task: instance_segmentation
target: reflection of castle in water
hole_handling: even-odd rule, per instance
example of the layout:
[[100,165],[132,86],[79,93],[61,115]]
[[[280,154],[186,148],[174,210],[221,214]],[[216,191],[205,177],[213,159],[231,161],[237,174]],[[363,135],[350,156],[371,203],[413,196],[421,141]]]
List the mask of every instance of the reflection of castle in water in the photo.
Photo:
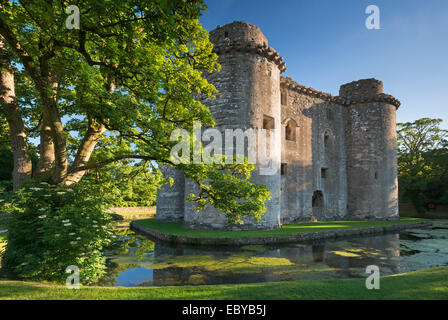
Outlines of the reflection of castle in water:
[[400,256],[398,234],[383,234],[377,236],[361,237],[350,239],[335,240],[275,247],[266,246],[261,250],[245,252],[243,248],[228,248],[176,247],[160,244],[155,245],[155,258],[162,261],[169,257],[186,257],[185,261],[191,261],[196,258],[201,258],[213,257],[220,261],[239,255],[247,253],[249,257],[259,257],[288,259],[292,264],[279,270],[274,266],[262,265],[237,272],[232,267],[228,270],[224,269],[208,270],[204,265],[192,263],[191,266],[175,266],[154,270],[153,286],[178,285],[225,284],[310,279],[362,277],[366,276],[365,270],[368,265],[376,265],[387,274],[400,272],[399,262],[394,258]]

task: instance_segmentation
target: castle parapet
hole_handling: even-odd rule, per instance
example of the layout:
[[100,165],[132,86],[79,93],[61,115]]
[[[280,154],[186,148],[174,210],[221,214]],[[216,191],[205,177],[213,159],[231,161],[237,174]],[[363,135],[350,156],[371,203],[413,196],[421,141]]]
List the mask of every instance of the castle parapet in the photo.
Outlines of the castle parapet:
[[308,87],[301,85],[294,81],[293,81],[291,77],[281,77],[281,87],[290,90],[306,95],[315,97],[320,98],[326,101],[332,101],[335,99],[334,98],[331,94],[320,91],[317,90],[310,87]]
[[393,105],[397,108],[401,105],[400,101],[391,95],[383,93],[383,85],[382,81],[371,78],[372,79],[363,79],[345,84],[340,87],[339,97],[335,97],[335,102],[340,104],[347,105],[351,105],[363,103],[369,103],[378,102],[385,103]]
[[278,67],[281,73],[286,72],[286,64],[283,59],[276,50],[268,46],[267,40],[258,27],[245,22],[237,21],[222,27],[219,26],[214,30],[210,32],[210,40],[214,45],[213,52],[221,56],[222,55],[232,52],[244,52],[259,55],[275,63]]

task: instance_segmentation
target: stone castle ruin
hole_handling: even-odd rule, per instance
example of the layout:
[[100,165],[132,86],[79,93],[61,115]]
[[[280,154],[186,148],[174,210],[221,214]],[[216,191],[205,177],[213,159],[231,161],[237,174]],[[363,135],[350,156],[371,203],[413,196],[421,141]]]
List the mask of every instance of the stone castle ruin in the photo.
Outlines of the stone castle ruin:
[[156,219],[163,221],[181,221],[185,227],[196,229],[237,230],[270,229],[279,227],[283,224],[304,221],[347,220],[385,220],[398,219],[398,194],[396,140],[396,110],[401,104],[393,96],[383,93],[383,82],[373,79],[367,79],[351,82],[340,87],[339,96],[335,96],[309,88],[280,75],[286,70],[282,57],[272,48],[258,27],[244,22],[233,22],[210,32],[210,39],[219,58],[222,69],[206,77],[219,91],[215,99],[206,99],[203,103],[209,107],[219,129],[246,129],[251,128],[282,129],[275,143],[279,151],[271,156],[278,167],[277,175],[259,175],[255,169],[251,181],[269,186],[272,198],[266,203],[268,211],[259,222],[247,217],[242,225],[228,225],[225,215],[213,207],[207,207],[198,213],[194,211],[195,204],[185,200],[188,195],[197,191],[197,186],[177,171],[168,167],[163,167],[164,175],[174,178],[174,186],[165,185],[158,191]]

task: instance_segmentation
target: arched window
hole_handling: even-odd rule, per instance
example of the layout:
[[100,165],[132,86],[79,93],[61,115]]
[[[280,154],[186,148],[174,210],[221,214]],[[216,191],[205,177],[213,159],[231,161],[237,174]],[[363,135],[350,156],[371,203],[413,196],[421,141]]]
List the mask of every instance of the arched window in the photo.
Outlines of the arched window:
[[291,141],[296,141],[296,128],[297,126],[295,121],[291,119],[291,120],[288,121],[285,128],[285,139]]

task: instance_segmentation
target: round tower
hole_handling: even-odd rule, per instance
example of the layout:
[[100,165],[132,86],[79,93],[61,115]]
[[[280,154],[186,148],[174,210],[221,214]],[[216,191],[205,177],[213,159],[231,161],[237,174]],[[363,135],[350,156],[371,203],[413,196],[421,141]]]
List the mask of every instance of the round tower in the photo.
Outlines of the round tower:
[[[280,93],[280,75],[285,69],[285,64],[274,49],[268,47],[267,40],[258,27],[245,22],[233,22],[210,32],[210,39],[214,46],[214,52],[218,53],[221,70],[206,76],[208,81],[214,84],[219,92],[214,99],[207,99],[202,102],[210,109],[217,124],[216,128],[223,132],[223,145],[225,141],[224,130],[229,129],[259,129],[264,128],[269,130],[280,129],[281,124]],[[229,229],[233,230],[250,229],[272,229],[280,226],[280,191],[281,135],[276,135],[273,143],[268,146],[272,162],[270,166],[272,172],[260,171],[263,166],[257,159],[256,168],[252,174],[251,181],[257,184],[264,184],[270,188],[272,198],[267,204],[268,211],[259,222],[249,218],[245,219],[243,225],[228,225],[224,214],[212,207],[208,207],[198,213],[193,211],[195,204],[185,201],[184,224],[187,228],[204,229]],[[185,193],[186,197],[193,192],[197,192],[197,188],[193,182],[186,180],[185,185]],[[228,142],[223,148],[228,149],[232,147]],[[247,157],[247,143],[246,139],[245,151]]]
[[348,219],[363,220],[367,219],[382,220],[398,219],[398,191],[397,168],[397,156],[396,147],[397,143],[396,128],[396,110],[401,103],[392,96],[383,93],[383,83],[375,79],[364,79],[340,86],[340,97],[347,106],[346,138],[347,150]]

